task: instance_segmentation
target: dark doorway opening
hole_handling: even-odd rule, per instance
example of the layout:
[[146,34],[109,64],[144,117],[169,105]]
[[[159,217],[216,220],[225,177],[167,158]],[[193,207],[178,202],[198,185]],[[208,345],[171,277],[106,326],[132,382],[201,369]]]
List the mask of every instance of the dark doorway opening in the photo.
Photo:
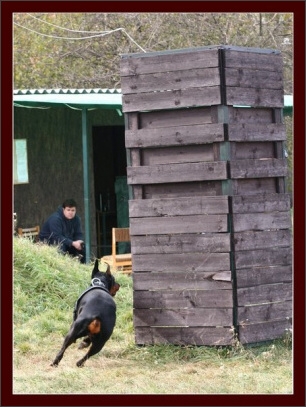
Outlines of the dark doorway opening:
[[92,130],[93,138],[93,159],[95,200],[96,208],[97,242],[97,256],[100,257],[111,253],[111,233],[112,227],[129,227],[128,210],[128,192],[126,174],[127,163],[124,134],[124,126],[94,126]]

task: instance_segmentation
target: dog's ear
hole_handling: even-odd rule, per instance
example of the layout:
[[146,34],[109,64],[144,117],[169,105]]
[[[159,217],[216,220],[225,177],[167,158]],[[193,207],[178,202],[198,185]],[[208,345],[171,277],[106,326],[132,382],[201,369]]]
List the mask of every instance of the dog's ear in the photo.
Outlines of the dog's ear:
[[95,274],[99,272],[99,263],[98,259],[96,259],[94,267],[92,271],[92,272],[91,278],[94,278]]
[[106,273],[107,275],[111,275],[110,266],[111,265],[107,264],[107,268]]

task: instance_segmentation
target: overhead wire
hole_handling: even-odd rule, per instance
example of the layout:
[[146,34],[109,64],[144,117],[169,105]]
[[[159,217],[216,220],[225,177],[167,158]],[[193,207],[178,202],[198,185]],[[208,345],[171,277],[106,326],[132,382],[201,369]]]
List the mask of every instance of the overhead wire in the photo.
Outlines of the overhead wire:
[[[26,27],[18,23],[14,22],[14,25],[27,30],[38,35],[50,38],[56,39],[67,40],[71,40],[76,41],[90,39],[99,37],[103,37],[107,35],[109,35],[115,32],[120,31],[124,33],[129,39],[131,41],[143,52],[146,53],[146,51],[129,35],[125,29],[125,28],[120,27],[113,30],[107,31],[97,32],[93,32],[94,34],[93,35],[78,37],[68,37],[52,35],[39,32],[28,27]],[[47,24],[51,25],[57,28],[71,32],[78,33],[89,33],[93,31],[82,31],[72,30],[58,26],[40,19],[34,16],[30,15],[29,16]]]

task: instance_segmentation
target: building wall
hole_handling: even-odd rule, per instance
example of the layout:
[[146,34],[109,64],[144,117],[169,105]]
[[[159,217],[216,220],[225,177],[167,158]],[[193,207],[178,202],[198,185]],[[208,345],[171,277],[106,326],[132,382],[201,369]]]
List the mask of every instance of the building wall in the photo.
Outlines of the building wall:
[[[66,107],[57,107],[45,109],[14,107],[14,139],[27,139],[27,151],[29,183],[14,185],[14,204],[13,211],[17,213],[18,227],[28,227],[36,224],[41,225],[48,216],[67,198],[74,198],[78,205],[77,211],[82,220],[83,230],[85,226],[83,171],[82,124],[82,114],[80,110],[76,110]],[[97,109],[92,111],[88,111],[87,120],[90,189],[91,233],[91,241],[96,242],[95,206],[94,191],[92,136],[92,126],[123,125],[123,118],[114,110]]]

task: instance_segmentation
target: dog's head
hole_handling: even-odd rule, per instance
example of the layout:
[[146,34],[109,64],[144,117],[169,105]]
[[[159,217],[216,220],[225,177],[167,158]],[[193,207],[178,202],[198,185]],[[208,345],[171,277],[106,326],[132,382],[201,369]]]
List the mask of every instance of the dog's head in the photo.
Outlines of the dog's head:
[[107,269],[105,273],[100,271],[98,266],[99,264],[98,259],[96,259],[94,268],[93,268],[91,277],[92,279],[97,278],[104,283],[110,294],[114,297],[121,286],[116,282],[114,276],[111,274],[109,265],[107,265]]

